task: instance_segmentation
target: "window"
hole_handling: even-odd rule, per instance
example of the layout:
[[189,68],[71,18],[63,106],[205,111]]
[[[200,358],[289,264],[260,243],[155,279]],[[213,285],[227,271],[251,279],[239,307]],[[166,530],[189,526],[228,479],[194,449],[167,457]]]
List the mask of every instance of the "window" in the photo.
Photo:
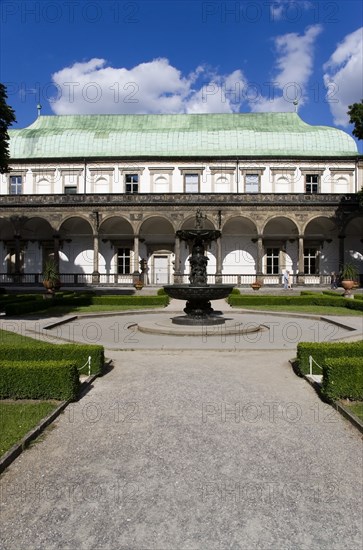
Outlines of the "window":
[[190,173],[191,174],[185,174],[185,192],[188,193],[198,193],[199,191],[199,175]]
[[125,177],[125,192],[128,193],[138,193],[139,187],[139,175],[137,174],[126,174]]
[[77,194],[77,187],[75,186],[65,186],[64,189],[64,193],[68,195],[69,194]]
[[266,253],[266,274],[279,274],[279,248],[267,248]]
[[259,175],[257,174],[251,174],[247,173],[245,176],[245,193],[258,193],[259,191]]
[[317,274],[317,249],[315,248],[304,248],[304,274],[310,275],[314,275]]
[[131,261],[130,254],[130,249],[128,248],[120,248],[118,249],[117,258],[117,273],[120,274],[130,274],[130,265]]
[[318,193],[319,176],[316,174],[306,174],[306,183],[305,192],[308,194],[314,194]]
[[11,195],[15,195],[22,194],[22,176],[17,175],[19,176],[10,176],[10,185],[9,192]]

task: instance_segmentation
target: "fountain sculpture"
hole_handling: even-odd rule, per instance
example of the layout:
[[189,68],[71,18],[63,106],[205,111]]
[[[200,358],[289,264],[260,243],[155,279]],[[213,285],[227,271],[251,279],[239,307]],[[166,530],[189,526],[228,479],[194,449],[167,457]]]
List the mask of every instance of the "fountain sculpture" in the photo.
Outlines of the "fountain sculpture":
[[233,289],[233,285],[223,284],[217,284],[209,285],[207,282],[207,264],[209,259],[205,254],[205,248],[207,244],[215,240],[221,236],[220,230],[209,230],[203,228],[203,215],[198,208],[196,215],[196,229],[183,230],[177,231],[176,235],[183,240],[192,243],[192,252],[189,259],[190,265],[190,273],[189,278],[190,284],[177,284],[164,286],[164,290],[170,297],[187,301],[184,310],[186,315],[172,318],[172,323],[183,325],[215,325],[224,324],[225,319],[219,315],[212,309],[210,301],[227,297]]

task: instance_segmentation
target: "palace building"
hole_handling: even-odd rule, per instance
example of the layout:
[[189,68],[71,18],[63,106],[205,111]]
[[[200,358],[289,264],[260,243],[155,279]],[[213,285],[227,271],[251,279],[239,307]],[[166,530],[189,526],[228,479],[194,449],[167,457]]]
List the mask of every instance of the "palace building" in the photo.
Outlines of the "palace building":
[[244,114],[144,115],[96,115],[40,116],[27,128],[10,130],[11,172],[0,177],[0,284],[40,284],[44,263],[51,256],[58,262],[63,284],[131,285],[141,271],[145,284],[160,285],[176,282],[189,282],[189,244],[176,238],[176,230],[194,227],[196,212],[203,216],[204,227],[221,230],[221,237],[208,248],[208,281],[248,285],[258,277],[267,285],[281,285],[282,273],[287,269],[293,274],[294,284],[329,284],[331,271],[338,272],[344,262],[352,262],[363,272],[363,213],[356,194],[363,186],[363,163],[353,139],[346,133],[336,128],[308,125],[295,113],[250,113]]

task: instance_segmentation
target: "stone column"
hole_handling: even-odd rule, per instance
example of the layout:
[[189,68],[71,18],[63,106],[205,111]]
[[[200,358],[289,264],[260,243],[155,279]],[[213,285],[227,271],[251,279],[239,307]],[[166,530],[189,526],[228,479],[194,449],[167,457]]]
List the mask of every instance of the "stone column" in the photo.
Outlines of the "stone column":
[[298,275],[297,279],[298,284],[304,284],[304,237],[301,235],[299,235],[298,242]]
[[175,238],[174,253],[175,257],[174,266],[174,283],[176,284],[180,284],[181,282],[180,260],[180,239],[177,235]]
[[134,284],[140,278],[139,261],[139,236],[135,234],[134,239],[134,265],[133,278]]
[[261,278],[263,274],[262,269],[263,248],[263,239],[262,235],[258,235],[257,242],[257,247],[256,268],[256,277]]
[[216,241],[216,270],[215,283],[218,284],[222,284],[222,250],[221,237],[218,237]]
[[100,281],[99,264],[99,235],[94,233],[93,238],[93,264],[92,283],[97,285]]

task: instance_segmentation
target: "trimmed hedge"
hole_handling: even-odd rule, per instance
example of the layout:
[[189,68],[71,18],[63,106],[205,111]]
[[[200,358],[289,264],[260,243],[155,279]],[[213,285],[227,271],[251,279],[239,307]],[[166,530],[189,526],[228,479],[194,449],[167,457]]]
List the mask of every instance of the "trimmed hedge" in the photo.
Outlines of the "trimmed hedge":
[[336,358],[328,357],[323,368],[323,375],[322,392],[326,397],[334,400],[348,398],[354,400],[363,400],[363,357]]
[[0,398],[23,399],[54,399],[61,400],[76,399],[78,394],[80,384],[79,379],[78,371],[75,363],[68,361],[10,361],[0,360]]
[[166,306],[169,302],[169,297],[165,294],[161,296],[137,295],[110,295],[96,296],[92,297],[91,303],[95,305],[109,305],[132,306]]
[[228,303],[232,306],[257,305],[255,306],[274,305],[280,305],[284,306],[289,305],[310,305],[327,306],[340,307],[363,311],[363,304],[361,300],[356,302],[350,299],[346,299],[342,297],[330,296],[323,296],[322,294],[314,293],[310,294],[305,294],[301,296],[272,296],[262,295],[258,296],[246,294],[237,295],[231,294],[228,299]]
[[58,293],[52,298],[44,300],[43,295],[38,295],[29,297],[21,297],[8,303],[4,303],[4,307],[6,315],[18,315],[31,313],[57,306],[63,306],[78,307],[92,305],[147,306],[156,306],[165,307],[169,302],[169,297],[165,294],[160,296],[116,295],[112,295],[96,296],[90,293],[84,294],[75,293],[71,294]]
[[[97,345],[69,344],[57,344],[39,343],[35,341],[34,345],[20,345],[16,347],[5,344],[0,344],[0,353],[1,361],[34,361],[38,360],[45,361],[66,361],[74,363],[79,370],[86,362],[89,356],[91,356],[91,374],[101,374],[104,363],[104,350],[103,346]],[[87,368],[80,372],[87,375]]]
[[[326,359],[331,357],[342,358],[363,357],[363,340],[356,342],[341,342],[329,343],[325,342],[321,343],[300,342],[297,347],[297,362],[300,373],[305,374],[309,374],[309,356],[311,355],[316,362],[322,367],[324,367]],[[317,366],[313,364],[313,374],[322,374],[322,372]]]

